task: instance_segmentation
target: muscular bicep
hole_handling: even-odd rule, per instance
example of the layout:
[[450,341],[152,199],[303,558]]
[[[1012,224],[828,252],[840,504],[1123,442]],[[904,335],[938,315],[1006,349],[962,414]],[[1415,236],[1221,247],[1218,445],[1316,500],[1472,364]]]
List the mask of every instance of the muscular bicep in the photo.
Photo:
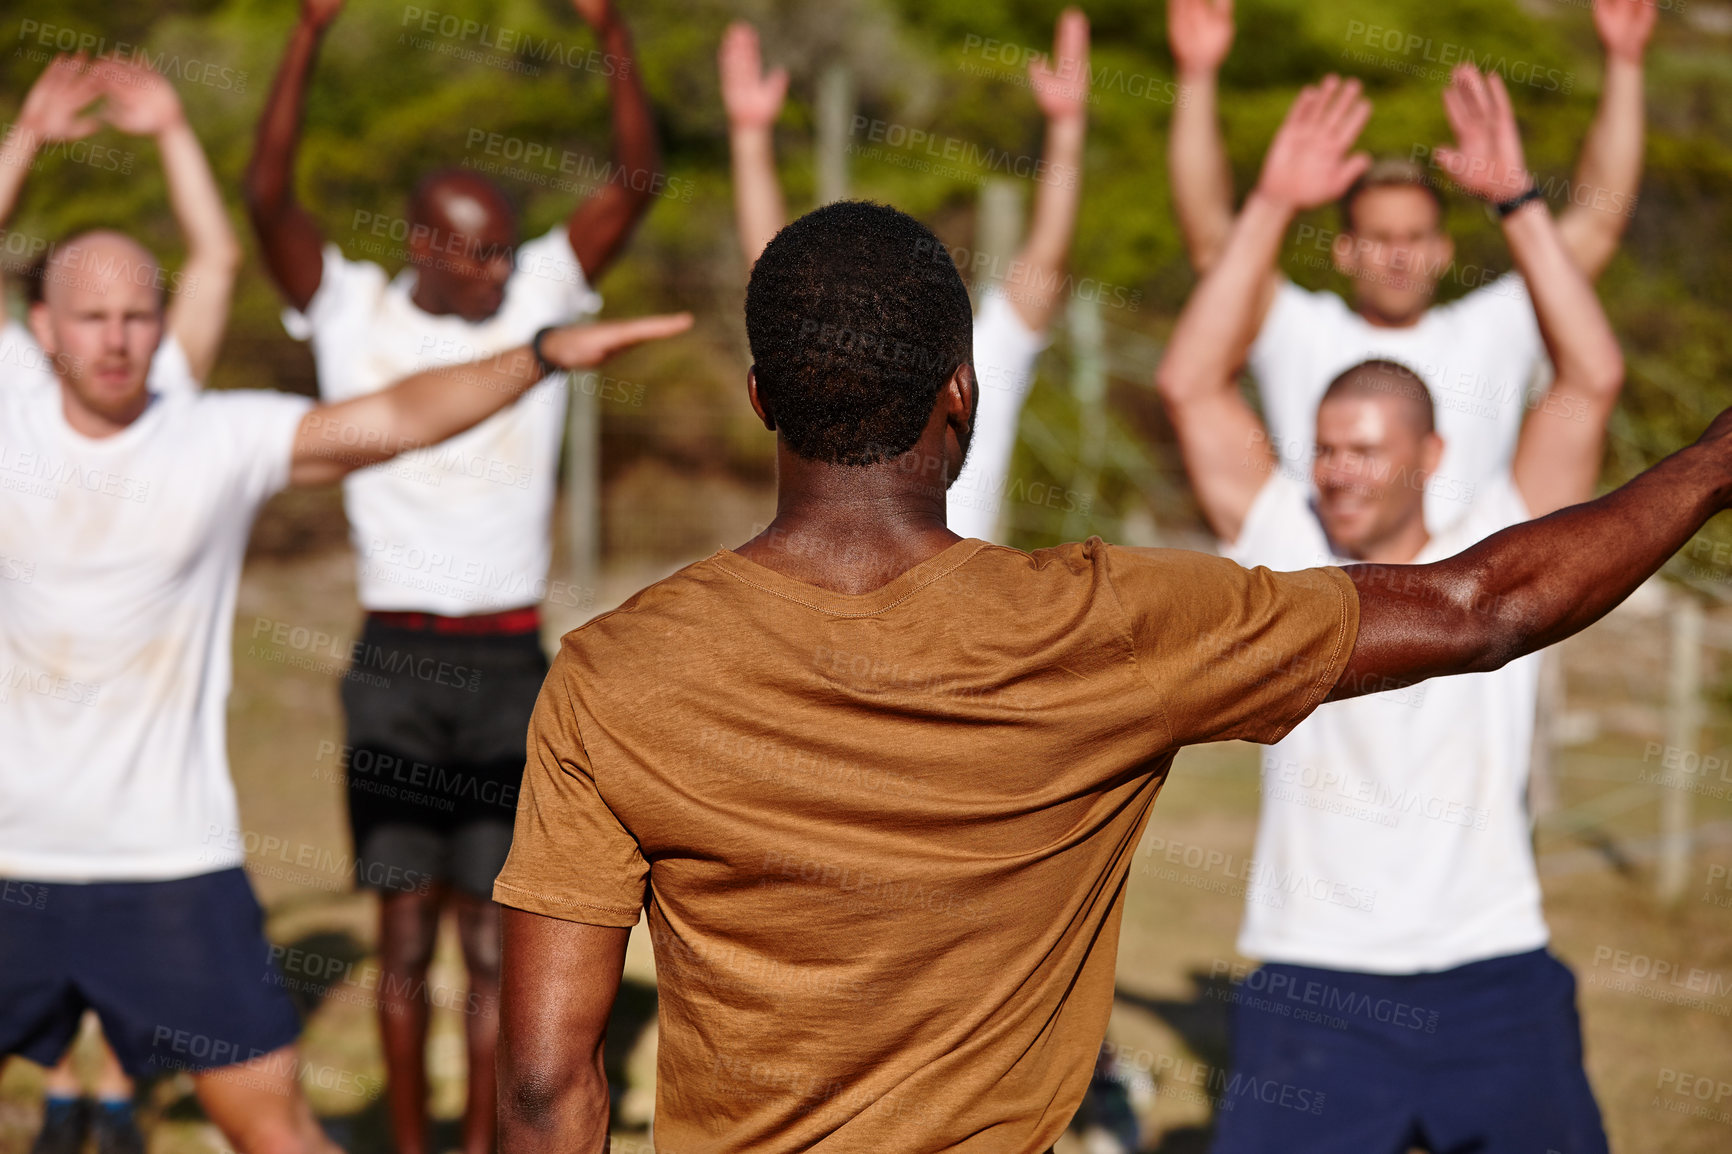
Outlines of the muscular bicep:
[[572,922],[507,907],[503,911],[503,955],[499,1065],[499,1093],[502,1149],[603,1150],[607,1138],[608,1100],[603,1060],[607,1023],[619,988],[629,929]]
[[322,279],[325,238],[313,217],[299,203],[290,202],[271,212],[255,208],[251,215],[266,267],[273,281],[293,308],[302,312],[306,310],[318,289]]
[[1344,567],[1359,597],[1359,625],[1355,644],[1344,671],[1326,700],[1334,701],[1395,689],[1435,676],[1487,668],[1488,637],[1494,632],[1495,605],[1483,603],[1473,564],[1460,556],[1430,565],[1353,565]]

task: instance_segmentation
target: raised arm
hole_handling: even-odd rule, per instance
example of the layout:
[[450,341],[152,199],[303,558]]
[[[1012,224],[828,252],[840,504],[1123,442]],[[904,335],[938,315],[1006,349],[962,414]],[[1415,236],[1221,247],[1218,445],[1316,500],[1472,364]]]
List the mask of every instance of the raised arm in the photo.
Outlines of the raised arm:
[[307,85],[324,32],[340,10],[343,0],[303,0],[301,13],[268,96],[257,133],[254,152],[245,177],[245,195],[254,230],[259,239],[267,270],[292,307],[305,311],[321,282],[324,238],[316,222],[298,200],[295,191],[295,167]]
[[[1535,198],[1503,219],[1503,229],[1517,267],[1523,275],[1555,374],[1546,398],[1524,423],[1513,465],[1515,482],[1532,514],[1541,515],[1591,497],[1601,460],[1605,429],[1623,383],[1624,367],[1619,345],[1587,276],[1574,261],[1543,200]],[[1458,145],[1437,150],[1438,161],[1465,191],[1491,202],[1508,201],[1533,188],[1511,103],[1501,78],[1464,65],[1457,68],[1443,99]]]
[[187,255],[167,308],[167,328],[181,345],[194,378],[203,383],[214,366],[225,330],[242,253],[213,173],[170,81],[144,65],[109,57],[93,66],[103,82],[106,99],[102,115],[123,132],[155,138],[164,168],[171,205],[187,246]]
[[1171,122],[1168,156],[1170,186],[1185,246],[1195,273],[1206,274],[1223,252],[1234,217],[1232,180],[1221,132],[1218,107],[1218,72],[1231,47],[1234,34],[1232,0],[1168,0],[1168,39],[1177,65],[1180,94]]
[[91,72],[84,54],[56,56],[29,90],[21,108],[0,143],[0,230],[4,230],[15,210],[23,186],[43,144],[85,138],[100,128],[100,118],[85,111],[102,93],[100,79]]
[[1223,542],[1236,540],[1255,497],[1277,465],[1262,424],[1237,387],[1236,375],[1258,330],[1258,298],[1295,212],[1337,199],[1369,163],[1368,155],[1348,153],[1371,112],[1356,80],[1343,82],[1332,74],[1320,86],[1303,89],[1271,144],[1258,184],[1238,216],[1220,258],[1188,299],[1157,371],[1156,384],[1176,433],[1193,488],[1209,526]]
[[1437,675],[1490,670],[1580,631],[1616,606],[1732,500],[1732,410],[1723,411],[1694,445],[1674,454],[1607,496],[1498,532],[1453,558],[1422,566],[1350,566],[1346,570],[1360,593],[1360,627],[1353,655],[1330,700],[1393,688]]
[[1028,80],[1046,120],[1043,162],[1046,176],[1037,183],[1031,228],[1015,259],[1013,278],[1018,282],[1010,300],[1024,324],[1033,331],[1044,331],[1058,305],[1081,194],[1083,150],[1089,94],[1089,25],[1080,8],[1064,8],[1056,22],[1052,57],[1030,60]]
[[1605,73],[1598,108],[1578,162],[1570,205],[1560,216],[1559,227],[1572,258],[1591,281],[1597,278],[1614,255],[1637,199],[1644,149],[1643,56],[1660,7],[1654,0],[1594,0],[1595,26],[1606,52]]
[[[427,370],[407,377],[380,391],[341,402],[316,406],[302,420],[294,446],[290,480],[295,486],[332,483],[356,469],[382,462],[404,452],[434,444],[468,429],[508,405],[545,375],[546,369],[527,345],[475,362]],[[620,321],[570,325],[548,331],[540,349],[548,364],[560,370],[594,367],[625,347],[683,332],[692,324],[691,314],[683,313]]]
[[785,68],[763,72],[757,31],[750,25],[737,20],[727,27],[717,56],[722,97],[728,120],[736,226],[741,248],[749,268],[786,221],[786,209],[775,167],[773,127],[784,103],[789,77]]
[[504,909],[498,1095],[499,1149],[528,1154],[600,1154],[607,1149],[610,1098],[603,1060],[606,1026],[620,983],[629,930],[568,922],[508,907]]
[[635,59],[629,31],[608,0],[572,0],[577,11],[595,31],[607,60],[611,101],[615,163],[620,175],[586,198],[570,215],[567,228],[571,246],[587,278],[598,280],[622,250],[631,233],[651,205],[661,177],[659,153],[652,112],[641,81],[641,71]]

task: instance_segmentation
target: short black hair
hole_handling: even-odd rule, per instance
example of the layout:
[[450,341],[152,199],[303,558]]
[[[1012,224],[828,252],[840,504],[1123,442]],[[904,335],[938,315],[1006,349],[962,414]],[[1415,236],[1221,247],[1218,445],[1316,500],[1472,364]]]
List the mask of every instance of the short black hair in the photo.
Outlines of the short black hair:
[[929,420],[941,388],[961,364],[972,364],[972,313],[967,290],[945,246],[919,221],[887,205],[845,200],[816,209],[783,228],[767,246],[753,268],[747,292],[746,322],[760,399],[788,447],[803,458],[857,467],[891,461],[914,446]]
[[1331,381],[1320,400],[1319,407],[1334,399],[1369,399],[1387,397],[1396,400],[1406,411],[1416,430],[1424,435],[1435,431],[1435,406],[1429,389],[1413,370],[1395,361],[1384,359],[1371,359],[1348,368]]

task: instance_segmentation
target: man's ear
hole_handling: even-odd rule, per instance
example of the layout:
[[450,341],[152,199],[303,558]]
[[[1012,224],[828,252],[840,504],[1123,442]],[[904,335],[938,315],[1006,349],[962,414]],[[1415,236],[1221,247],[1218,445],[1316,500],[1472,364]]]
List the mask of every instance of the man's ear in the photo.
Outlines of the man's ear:
[[45,303],[37,302],[31,304],[27,315],[28,325],[37,343],[50,358],[58,354],[58,350],[50,320],[49,309]]
[[1445,443],[1438,433],[1433,431],[1424,435],[1421,447],[1420,462],[1423,473],[1428,477],[1434,474],[1442,458]]
[[776,428],[774,417],[761,396],[758,387],[754,365],[748,371],[747,383],[749,399],[753,409],[763,423],[766,429],[773,432]]
[[947,422],[958,428],[959,437],[965,441],[971,431],[978,408],[979,390],[972,364],[965,361],[957,367],[945,384],[942,395],[948,409]]

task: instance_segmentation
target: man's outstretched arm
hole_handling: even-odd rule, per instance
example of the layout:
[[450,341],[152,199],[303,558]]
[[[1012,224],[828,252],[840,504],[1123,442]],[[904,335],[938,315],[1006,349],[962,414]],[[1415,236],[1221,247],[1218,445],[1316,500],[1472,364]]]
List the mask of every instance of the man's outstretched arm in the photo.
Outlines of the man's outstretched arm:
[[1177,66],[1180,95],[1171,121],[1168,156],[1169,182],[1184,244],[1195,273],[1207,274],[1224,249],[1234,218],[1232,180],[1220,126],[1218,106],[1218,72],[1231,47],[1234,31],[1232,0],[1169,0],[1167,11],[1169,42]]
[[1255,498],[1277,465],[1262,425],[1238,389],[1235,378],[1260,325],[1259,292],[1271,272],[1286,230],[1297,211],[1336,199],[1370,162],[1368,156],[1348,153],[1371,112],[1356,83],[1332,76],[1300,93],[1270,147],[1259,182],[1234,223],[1221,257],[1188,299],[1156,374],[1157,387],[1178,437],[1186,469],[1205,517],[1220,540],[1235,541]]
[[1606,53],[1605,72],[1599,104],[1578,162],[1570,204],[1560,216],[1559,226],[1572,257],[1591,281],[1599,276],[1615,253],[1638,195],[1644,145],[1643,56],[1660,8],[1653,0],[1594,0],[1594,17],[1597,31]]
[[92,67],[103,83],[106,100],[103,116],[123,132],[154,137],[161,155],[172,209],[187,245],[187,254],[167,305],[166,326],[183,348],[193,379],[203,383],[214,366],[226,328],[235,283],[242,260],[242,249],[231,225],[224,201],[199,140],[187,121],[179,97],[168,80],[145,65],[116,58],[104,58]]
[[574,7],[595,32],[610,65],[609,80],[617,177],[586,198],[570,215],[567,226],[570,244],[587,279],[598,280],[620,253],[631,233],[650,206],[661,179],[660,161],[652,111],[643,87],[628,28],[608,0],[573,0]]
[[620,983],[630,929],[581,924],[507,907],[503,911],[503,944],[500,1043],[498,1053],[498,1148],[525,1154],[598,1154],[607,1148],[610,1100],[603,1059],[606,1026]]
[[324,238],[316,222],[298,200],[294,189],[296,160],[307,86],[323,34],[340,10],[343,0],[303,0],[301,13],[268,96],[257,134],[254,152],[245,177],[246,204],[270,275],[293,309],[305,311],[321,282]]
[[1360,627],[1354,651],[1330,701],[1388,689],[1441,675],[1490,670],[1573,635],[1606,614],[1654,572],[1732,499],[1732,411],[1723,411],[1695,444],[1671,456],[1606,496],[1503,530],[1458,555],[1433,564],[1413,566],[1356,565],[1345,568],[1360,594]]
[[[546,374],[528,346],[513,349],[480,361],[426,370],[403,379],[383,390],[341,402],[316,406],[302,419],[294,445],[290,481],[294,486],[333,483],[356,469],[377,464],[408,451],[432,445],[468,429],[513,402]],[[560,370],[595,367],[625,347],[682,333],[693,323],[689,312],[619,321],[569,325],[549,331],[542,343],[542,354]]]
[[1089,25],[1080,8],[1066,8],[1057,19],[1052,57],[1029,61],[1030,85],[1046,119],[1043,162],[1046,174],[1037,184],[1031,226],[1007,279],[1008,297],[1026,328],[1038,332],[1045,331],[1063,294],[1059,291],[1073,236],[1081,192],[1083,151],[1089,93]]
[[717,56],[721,92],[728,119],[731,167],[737,235],[749,269],[773,237],[786,224],[786,208],[775,167],[773,127],[784,103],[789,75],[783,67],[764,73],[756,29],[741,20],[728,26]]

